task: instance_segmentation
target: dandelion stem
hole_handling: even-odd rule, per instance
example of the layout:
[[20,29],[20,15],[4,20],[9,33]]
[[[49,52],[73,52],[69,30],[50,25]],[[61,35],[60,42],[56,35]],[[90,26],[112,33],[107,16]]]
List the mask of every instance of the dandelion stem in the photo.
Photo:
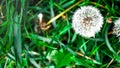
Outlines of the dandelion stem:
[[81,0],[79,1],[73,5],[71,6],[67,9],[56,16],[48,21],[47,24],[48,26],[50,24],[57,19],[70,10],[76,6],[80,3],[84,1],[85,0]]
[[105,40],[108,47],[110,51],[114,53],[115,55],[116,53],[112,47],[111,46],[108,39],[108,30],[110,26],[109,24],[105,32]]
[[103,8],[106,9],[106,7],[102,5],[95,2],[91,2],[93,1],[89,2],[94,5],[96,5],[97,3],[98,6]]

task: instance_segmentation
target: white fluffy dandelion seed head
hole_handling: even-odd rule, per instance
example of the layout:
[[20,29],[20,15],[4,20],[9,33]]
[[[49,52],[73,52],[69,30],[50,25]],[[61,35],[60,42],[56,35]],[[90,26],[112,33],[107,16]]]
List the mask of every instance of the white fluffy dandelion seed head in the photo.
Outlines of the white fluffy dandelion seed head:
[[115,21],[113,29],[113,34],[115,34],[118,38],[119,36],[119,41],[120,39],[120,17],[119,19]]
[[92,37],[94,37],[97,32],[99,32],[103,24],[103,17],[98,9],[94,7],[90,6],[84,6],[76,10],[73,16],[72,21],[72,26],[75,32],[80,35],[87,38]]

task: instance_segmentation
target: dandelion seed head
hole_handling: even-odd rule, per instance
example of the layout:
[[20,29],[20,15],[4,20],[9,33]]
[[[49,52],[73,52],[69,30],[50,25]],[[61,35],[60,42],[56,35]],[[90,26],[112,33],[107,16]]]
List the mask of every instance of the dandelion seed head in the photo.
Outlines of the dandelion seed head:
[[90,6],[84,6],[76,10],[73,16],[72,21],[72,26],[75,32],[80,35],[87,38],[92,37],[94,37],[97,32],[99,32],[102,26],[103,22],[103,18],[100,12],[97,8]]
[[119,19],[115,21],[113,29],[113,34],[115,34],[119,39],[120,41],[120,17]]

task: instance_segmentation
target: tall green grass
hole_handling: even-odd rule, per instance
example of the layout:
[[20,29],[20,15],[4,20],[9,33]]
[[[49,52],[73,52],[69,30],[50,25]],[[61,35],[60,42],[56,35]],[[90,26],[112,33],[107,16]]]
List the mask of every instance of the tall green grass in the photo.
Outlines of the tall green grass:
[[[0,2],[0,67],[3,68],[59,68],[64,67],[73,68],[73,67],[77,68],[88,67],[93,68],[97,68],[99,65],[100,68],[111,67],[109,68],[116,67],[120,67],[120,58],[119,53],[120,47],[120,43],[118,39],[115,35],[109,34],[109,32],[112,32],[113,24],[116,19],[119,18],[120,14],[119,6],[120,2],[119,0],[84,0],[77,1],[75,0],[70,1],[66,0],[3,0],[1,1]],[[97,33],[95,37],[96,38],[91,38],[87,39],[82,37],[74,32],[71,26],[72,20],[72,16],[76,9],[82,7],[80,6],[91,5],[97,7],[101,12],[104,17],[104,24],[102,28],[101,32]],[[41,26],[37,23],[39,22],[37,16],[40,12],[44,15],[43,20],[48,26],[52,26],[49,29],[45,30],[38,28],[39,32],[40,33],[36,33],[34,29],[35,29],[36,24],[37,26]],[[112,18],[112,23],[107,23],[106,20],[108,18]]]

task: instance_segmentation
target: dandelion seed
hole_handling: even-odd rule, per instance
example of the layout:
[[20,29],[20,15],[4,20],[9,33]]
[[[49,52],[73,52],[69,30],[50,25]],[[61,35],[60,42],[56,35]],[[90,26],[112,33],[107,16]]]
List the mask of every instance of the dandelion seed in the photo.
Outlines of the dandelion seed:
[[97,32],[99,32],[103,24],[103,17],[98,9],[94,7],[90,6],[84,6],[76,10],[73,16],[72,21],[72,26],[75,32],[80,35],[87,38],[92,37],[94,37]]
[[113,34],[115,34],[119,39],[120,42],[120,17],[119,19],[115,21],[113,29]]

